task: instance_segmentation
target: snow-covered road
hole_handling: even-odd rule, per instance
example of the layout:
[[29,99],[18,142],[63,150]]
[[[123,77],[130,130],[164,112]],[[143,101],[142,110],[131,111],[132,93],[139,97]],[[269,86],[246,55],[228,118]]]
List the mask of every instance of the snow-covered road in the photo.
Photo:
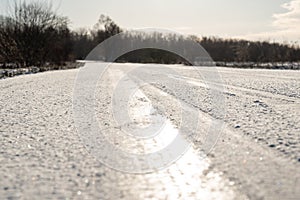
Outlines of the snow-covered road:
[[[218,68],[198,68],[174,65],[111,64],[99,79],[93,95],[85,97],[87,102],[94,98],[94,110],[97,122],[103,134],[100,138],[88,138],[77,126],[83,127],[73,115],[78,105],[83,113],[86,109],[86,104],[76,104],[74,112],[74,87],[79,70],[55,71],[0,80],[0,199],[44,199],[48,198],[61,199],[299,199],[300,173],[300,71],[259,70]],[[144,166],[121,159],[113,152],[106,152],[104,141],[131,155],[146,155],[166,148],[176,137],[181,145],[188,144],[181,155],[181,147],[160,154],[163,162],[150,160],[147,173],[141,173]],[[224,123],[221,132],[208,131],[215,122]],[[216,69],[221,79],[203,79],[207,73],[216,73]],[[214,102],[211,91],[212,87],[223,97]],[[216,145],[207,152],[204,146],[210,143]],[[106,64],[94,64],[101,68]],[[174,162],[166,162],[170,156]],[[224,104],[220,108],[216,101]],[[90,76],[85,76],[87,82]]]

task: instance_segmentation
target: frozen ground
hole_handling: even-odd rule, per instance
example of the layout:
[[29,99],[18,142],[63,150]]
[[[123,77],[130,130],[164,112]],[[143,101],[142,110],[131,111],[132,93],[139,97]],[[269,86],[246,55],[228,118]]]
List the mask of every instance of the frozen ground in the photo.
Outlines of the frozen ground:
[[[100,127],[105,127],[106,138],[117,147],[135,153],[142,153],[154,151],[169,142],[170,138],[165,135],[159,136],[145,143],[124,136],[120,130],[130,128],[134,124],[145,127],[151,123],[150,115],[164,116],[168,123],[164,134],[176,134],[176,127],[181,126],[182,116],[180,110],[184,107],[191,110],[190,120],[195,112],[200,115],[201,130],[190,141],[192,146],[183,157],[171,165],[159,171],[145,174],[130,174],[116,171],[105,166],[89,153],[85,147],[74,125],[72,105],[74,83],[79,70],[55,71],[0,80],[0,199],[122,199],[280,199],[299,199],[300,173],[300,72],[296,71],[227,69],[217,68],[222,80],[204,80],[202,75],[214,73],[213,69],[176,66],[145,65],[131,64],[113,64],[99,81],[95,95],[96,101],[95,110]],[[142,80],[152,83],[139,88],[124,110],[129,112],[134,123],[116,124],[112,110],[118,103],[112,99],[116,86],[124,76],[130,82],[137,83]],[[204,159],[200,151],[204,142],[202,137],[212,120],[225,121],[225,126],[213,150]],[[216,86],[224,96],[224,113],[214,113],[215,106],[212,102],[209,86]],[[192,128],[193,124],[185,126]]]

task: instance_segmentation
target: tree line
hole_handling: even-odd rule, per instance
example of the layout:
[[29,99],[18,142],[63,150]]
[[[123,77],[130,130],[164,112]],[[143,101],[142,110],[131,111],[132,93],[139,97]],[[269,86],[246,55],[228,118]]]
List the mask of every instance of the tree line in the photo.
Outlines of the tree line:
[[[167,45],[182,44],[183,36],[171,34],[151,33],[137,35],[134,31],[127,31],[121,28],[108,16],[102,15],[92,29],[83,28],[76,30],[70,30],[70,21],[67,17],[61,16],[54,12],[51,4],[36,2],[29,3],[23,2],[13,4],[12,12],[5,16],[0,16],[0,64],[15,63],[18,67],[43,66],[47,64],[61,65],[68,61],[83,60],[93,48],[108,38],[122,32],[126,32],[124,39],[128,41],[132,40],[144,42],[162,42]],[[224,39],[213,37],[206,37],[188,36],[188,39],[199,43],[210,55],[214,61],[229,62],[253,62],[257,63],[274,62],[300,62],[300,50],[299,46],[263,41],[265,42],[256,42],[244,40],[232,39]],[[157,49],[148,48],[134,51],[127,53],[116,60],[118,62],[162,63],[170,64],[179,63],[189,64],[185,59],[171,52]],[[185,44],[181,46],[185,49]]]

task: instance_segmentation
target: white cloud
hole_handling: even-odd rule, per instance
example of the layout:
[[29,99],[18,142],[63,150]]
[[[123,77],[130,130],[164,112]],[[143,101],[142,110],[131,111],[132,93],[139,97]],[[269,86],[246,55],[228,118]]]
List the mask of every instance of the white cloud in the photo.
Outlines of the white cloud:
[[281,7],[286,8],[286,12],[273,14],[273,21],[271,25],[274,29],[272,31],[257,33],[252,33],[241,36],[238,37],[240,38],[244,38],[252,40],[275,40],[281,42],[289,42],[296,41],[300,42],[300,0],[291,0],[290,2],[282,4]]
[[293,0],[289,2],[282,5],[283,8],[287,9],[287,12],[278,14],[274,14],[273,16],[275,20],[274,19],[273,26],[276,28],[281,29],[294,30],[296,29],[300,35],[300,0]]

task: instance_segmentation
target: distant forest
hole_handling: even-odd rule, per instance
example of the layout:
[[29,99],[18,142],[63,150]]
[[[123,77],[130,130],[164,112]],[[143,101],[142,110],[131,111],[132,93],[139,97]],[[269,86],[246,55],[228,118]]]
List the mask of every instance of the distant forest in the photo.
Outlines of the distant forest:
[[[131,38],[131,32],[125,30],[120,27],[108,16],[102,15],[92,29],[81,28],[77,30],[71,30],[69,24],[71,23],[67,17],[61,16],[54,12],[51,5],[37,2],[27,3],[23,2],[13,6],[13,9],[9,15],[0,17],[0,62],[3,65],[13,63],[18,67],[41,66],[47,64],[61,65],[65,62],[79,60],[84,60],[90,51],[100,43],[108,38],[121,32],[126,31],[127,39]],[[256,63],[295,62],[300,62],[300,50],[299,46],[287,44],[283,44],[265,41],[263,42],[259,41],[255,42],[251,41],[234,39],[224,39],[213,37],[206,37],[188,36],[188,38],[193,40],[200,44],[210,55],[214,61],[223,62],[252,62]],[[118,62],[160,63],[170,64],[179,63],[189,64],[184,59],[179,56],[172,53],[156,49],[142,49],[125,54],[116,60]],[[163,36],[157,32],[150,35],[138,37],[141,40],[155,40],[160,36],[168,43],[175,43],[179,37],[171,34]],[[132,35],[136,40],[137,36]]]

